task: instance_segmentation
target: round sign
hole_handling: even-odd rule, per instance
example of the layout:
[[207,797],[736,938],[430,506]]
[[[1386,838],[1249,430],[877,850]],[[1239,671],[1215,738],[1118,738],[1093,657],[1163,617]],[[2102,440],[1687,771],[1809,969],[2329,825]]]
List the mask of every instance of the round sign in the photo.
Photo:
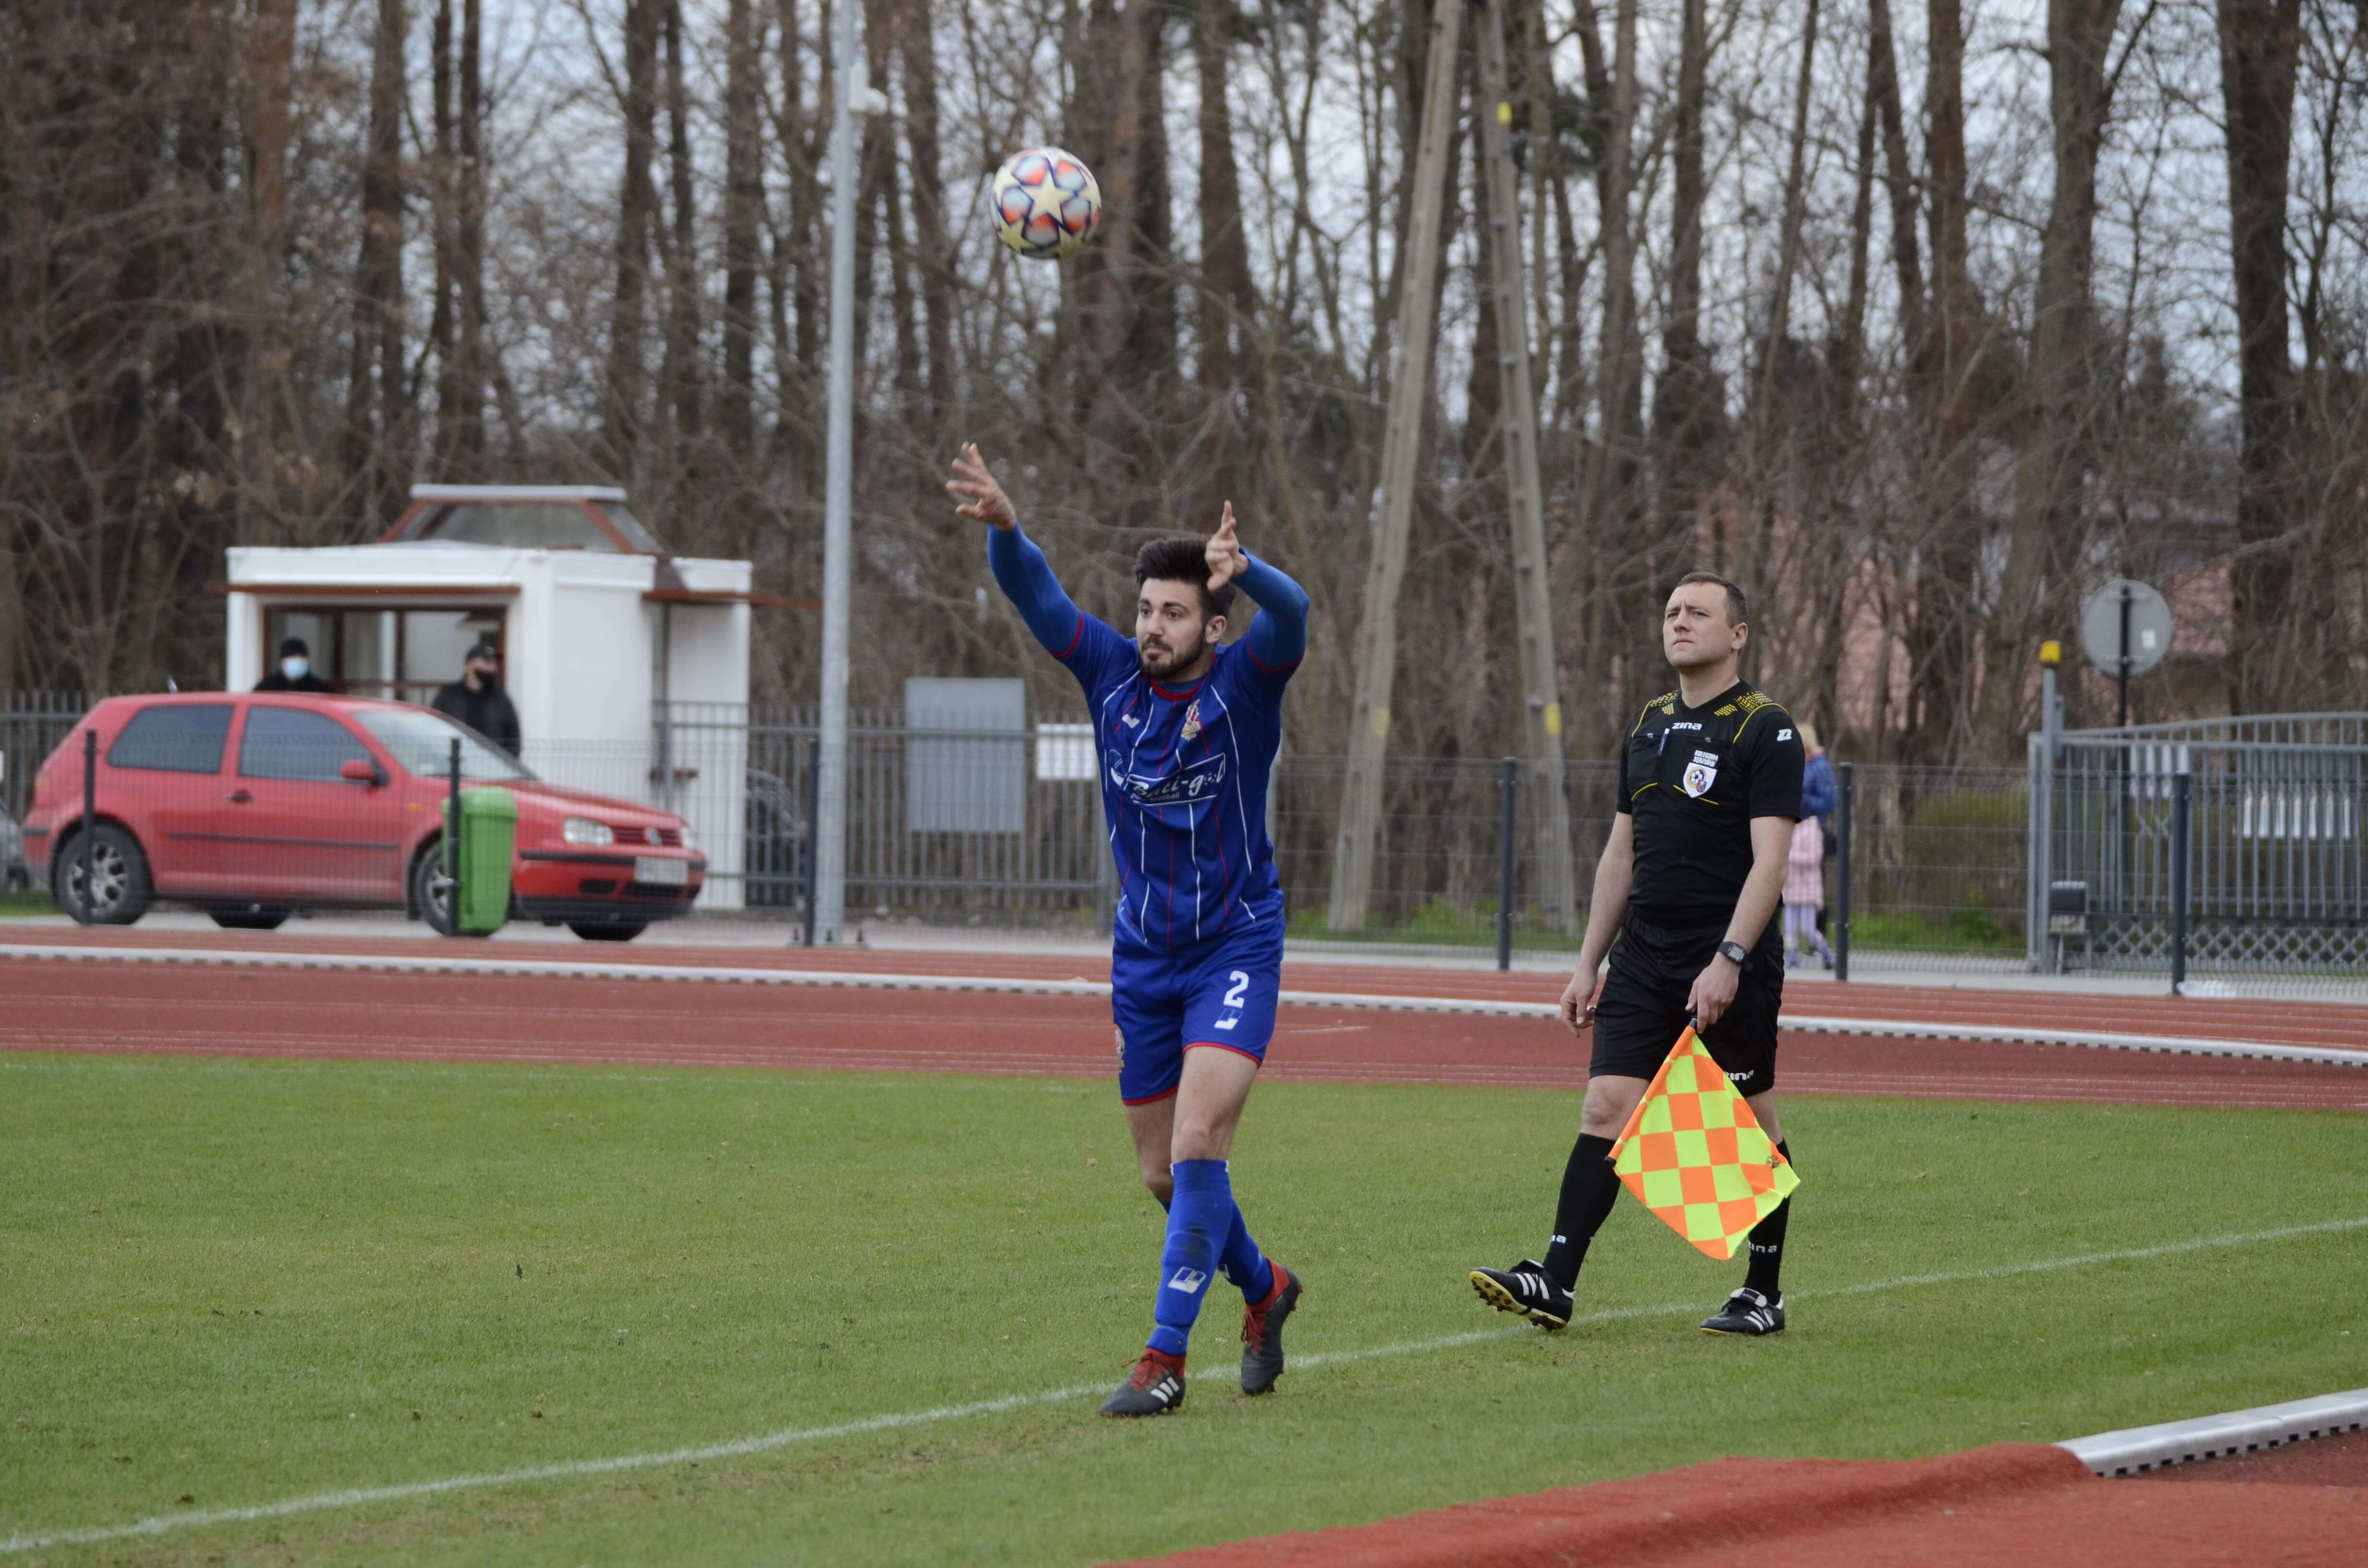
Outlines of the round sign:
[[2128,674],[2144,675],[2157,666],[2170,651],[2173,625],[2170,608],[2160,594],[2144,583],[2116,578],[2095,590],[2083,601],[2080,621],[2082,649],[2095,667],[2110,678],[2123,672],[2122,657],[2126,653]]

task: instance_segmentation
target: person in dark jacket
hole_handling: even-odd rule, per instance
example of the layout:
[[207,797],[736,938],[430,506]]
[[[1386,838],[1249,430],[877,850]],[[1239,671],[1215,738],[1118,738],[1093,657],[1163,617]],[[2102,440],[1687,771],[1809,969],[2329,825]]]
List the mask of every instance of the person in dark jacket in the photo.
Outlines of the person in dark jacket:
[[253,689],[258,692],[273,691],[333,694],[333,687],[312,671],[309,655],[309,645],[303,638],[289,637],[279,647],[279,662],[277,668],[263,677]]
[[433,709],[480,733],[515,758],[522,746],[520,723],[514,705],[501,687],[501,655],[491,642],[483,642],[471,650],[464,664],[463,679],[441,687],[431,702]]

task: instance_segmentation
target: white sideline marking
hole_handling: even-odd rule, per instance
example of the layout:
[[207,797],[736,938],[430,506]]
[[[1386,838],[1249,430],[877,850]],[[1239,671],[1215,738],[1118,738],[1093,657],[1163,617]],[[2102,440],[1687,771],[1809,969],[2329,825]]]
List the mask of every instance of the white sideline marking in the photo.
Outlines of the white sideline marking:
[[[0,1555],[95,1543],[227,1523],[248,1522],[469,1490],[629,1471],[768,1452],[802,1443],[925,1426],[1077,1399],[1101,1392],[1105,1384],[1081,1385],[806,1428],[789,1428],[730,1442],[322,1493],[247,1507],[153,1517],[126,1525],[17,1534],[0,1540]],[[1802,1299],[1866,1295],[1933,1285],[1959,1284],[2368,1229],[2368,1216],[1955,1273],[1910,1276],[1790,1295]],[[1527,1325],[1518,1324],[1380,1346],[1295,1356],[1290,1365],[1299,1370],[1438,1351],[1535,1333]],[[1570,1327],[1698,1312],[1700,1301],[1682,1304],[1614,1309],[1572,1318]]]
[[[1108,982],[688,965],[604,963],[529,959],[426,958],[383,955],[273,952],[245,949],[118,948],[0,943],[0,958],[82,961],[188,963],[220,966],[607,980],[693,982],[939,992],[978,992],[1107,998]],[[1779,1027],[1804,1032],[2069,1046],[2368,1067],[2368,1051],[2186,1037],[2078,1031],[1782,1014]],[[1546,1019],[1559,1017],[1554,1004],[1497,1000],[1285,990],[1279,993],[1279,1003],[1299,1006]]]

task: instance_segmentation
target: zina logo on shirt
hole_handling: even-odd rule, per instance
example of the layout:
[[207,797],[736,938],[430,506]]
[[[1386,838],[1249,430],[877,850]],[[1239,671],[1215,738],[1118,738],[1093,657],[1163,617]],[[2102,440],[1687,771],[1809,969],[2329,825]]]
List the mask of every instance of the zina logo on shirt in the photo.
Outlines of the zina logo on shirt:
[[1682,788],[1689,798],[1701,799],[1714,785],[1718,758],[1714,753],[1697,750],[1685,770],[1682,778]]

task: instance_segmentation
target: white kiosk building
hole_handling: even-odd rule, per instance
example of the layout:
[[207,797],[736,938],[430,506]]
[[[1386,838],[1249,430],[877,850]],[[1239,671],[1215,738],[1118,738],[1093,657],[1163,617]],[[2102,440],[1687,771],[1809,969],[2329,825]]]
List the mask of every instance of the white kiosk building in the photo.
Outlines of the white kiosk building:
[[[523,762],[548,780],[663,806],[685,815],[712,868],[700,908],[741,906],[752,608],[797,604],[752,593],[749,562],[674,558],[627,508],[623,490],[594,487],[417,485],[409,506],[376,544],[322,548],[240,547],[228,551],[226,688],[245,691],[272,668],[284,638],[303,638],[314,670],[342,693],[427,704],[439,687],[460,678],[466,651],[487,641],[503,652],[506,687],[520,718]],[[685,723],[685,703],[712,720]]]

